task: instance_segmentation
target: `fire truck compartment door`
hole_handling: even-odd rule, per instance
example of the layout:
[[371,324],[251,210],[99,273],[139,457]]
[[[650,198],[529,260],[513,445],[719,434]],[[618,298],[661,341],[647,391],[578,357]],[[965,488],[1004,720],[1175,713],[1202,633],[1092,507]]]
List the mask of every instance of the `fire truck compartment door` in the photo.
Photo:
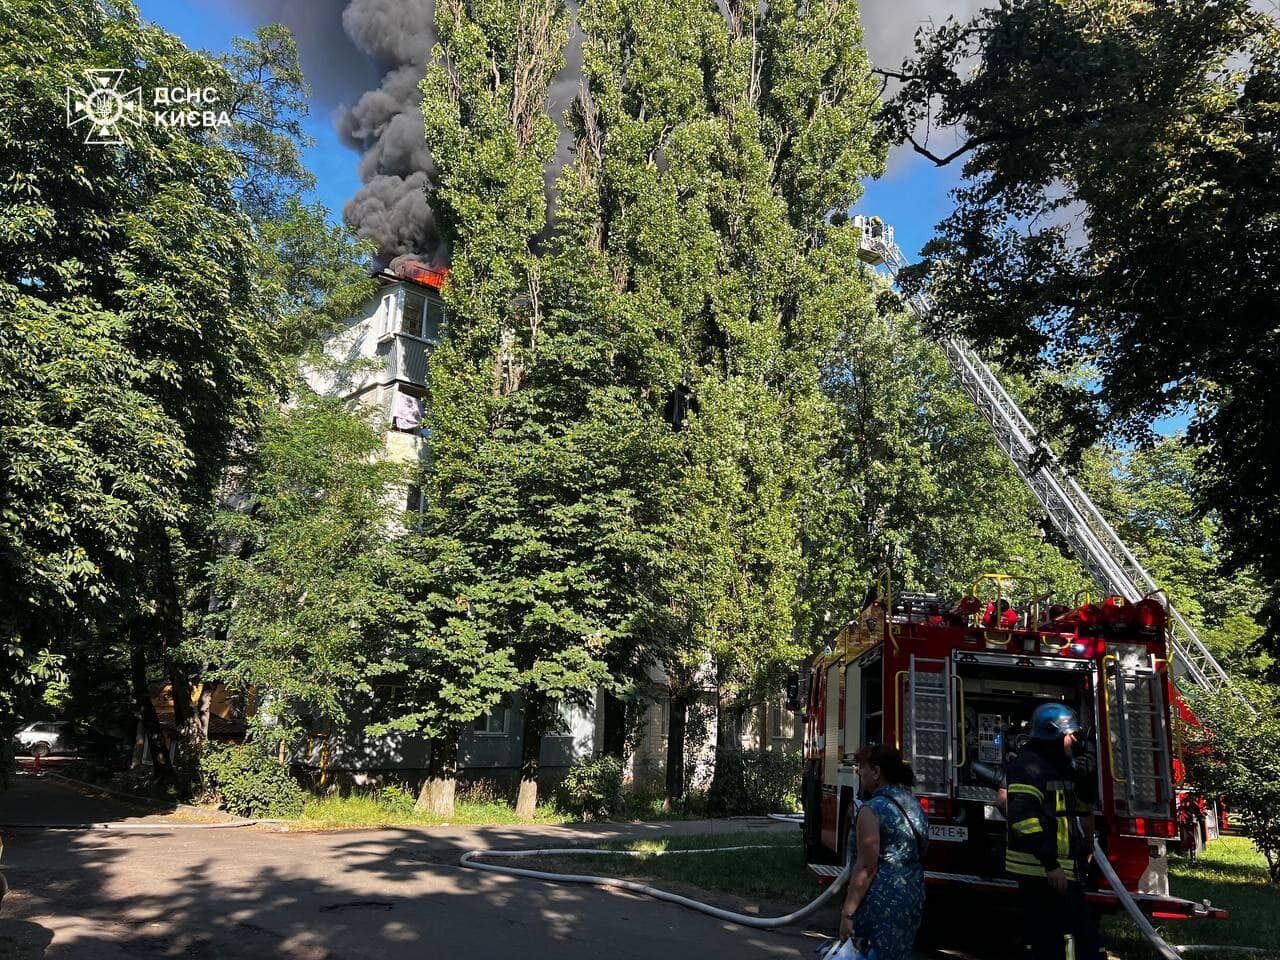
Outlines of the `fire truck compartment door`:
[[949,796],[952,788],[953,713],[951,671],[949,660],[919,658],[912,655],[904,680],[902,712],[902,738],[904,759],[911,764],[917,779],[915,793],[924,795]]
[[845,735],[844,754],[853,754],[865,744],[860,742],[862,699],[862,667],[857,663],[850,663],[845,670],[845,698],[843,728]]
[[840,707],[842,674],[838,662],[827,666],[826,671],[824,723],[823,782],[827,784],[834,784],[837,779],[837,770],[841,753]]

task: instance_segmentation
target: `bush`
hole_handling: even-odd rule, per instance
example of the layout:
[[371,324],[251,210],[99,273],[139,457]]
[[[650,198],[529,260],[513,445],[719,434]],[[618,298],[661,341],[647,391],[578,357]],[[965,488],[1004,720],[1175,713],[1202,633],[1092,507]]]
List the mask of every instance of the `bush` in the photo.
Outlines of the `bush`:
[[715,770],[707,800],[708,811],[711,816],[757,815],[795,810],[802,777],[802,764],[799,754],[776,751],[763,751],[728,749],[717,752]]
[[208,744],[200,755],[200,773],[205,783],[218,794],[229,812],[244,817],[296,818],[302,813],[303,791],[284,764],[264,752],[254,743],[240,744]]
[[613,757],[603,756],[598,758],[584,758],[575,762],[557,791],[558,802],[566,813],[583,820],[605,820],[618,816],[624,806],[622,762]]
[[402,816],[409,816],[414,813],[416,800],[415,796],[400,785],[392,784],[383,787],[379,799],[380,804],[390,812]]
[[1254,702],[1260,710],[1256,716],[1235,699],[1229,689],[1214,693],[1201,693],[1191,699],[1191,707],[1202,725],[1190,725],[1184,728],[1184,758],[1191,782],[1207,795],[1221,797],[1230,813],[1242,821],[1245,832],[1266,859],[1272,883],[1280,884],[1280,707],[1270,691],[1257,691]]

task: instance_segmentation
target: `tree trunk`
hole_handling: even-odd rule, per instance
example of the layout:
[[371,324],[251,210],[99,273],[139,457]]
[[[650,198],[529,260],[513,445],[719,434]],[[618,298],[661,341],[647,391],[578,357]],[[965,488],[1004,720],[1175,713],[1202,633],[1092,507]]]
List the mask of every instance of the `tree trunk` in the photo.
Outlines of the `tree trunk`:
[[601,755],[615,758],[622,762],[625,758],[626,730],[626,703],[610,691],[604,693],[604,721],[601,748]]
[[170,757],[158,716],[151,699],[148,685],[146,655],[140,644],[139,625],[135,623],[131,628],[131,675],[134,698],[139,712],[141,735],[145,737],[151,754],[154,772],[158,778],[171,779],[173,774]]
[[543,735],[547,727],[547,706],[541,697],[525,696],[523,704],[523,715],[519,788],[515,808],[516,816],[530,820],[535,815],[538,793],[537,778]]
[[714,795],[723,789],[724,772],[719,761],[721,755],[724,751],[740,748],[739,725],[740,712],[736,706],[725,699],[722,693],[722,681],[718,674],[716,690],[715,746],[711,785],[709,789]]
[[431,744],[431,754],[427,777],[420,790],[415,806],[415,811],[426,812],[441,816],[450,816],[454,815],[457,776],[458,739],[456,735],[432,739]]
[[666,798],[663,808],[669,812],[683,799],[685,792],[684,774],[685,758],[685,739],[688,699],[682,694],[670,696],[668,707],[668,730],[666,764]]
[[198,734],[202,742],[208,741],[208,736],[213,688],[209,683],[202,683],[196,710],[196,721],[198,725]]
[[148,547],[153,565],[153,580],[151,592],[155,603],[154,618],[161,645],[162,665],[169,680],[174,712],[175,741],[174,746],[174,772],[181,780],[181,788],[192,787],[198,778],[199,749],[203,739],[197,713],[198,688],[200,684],[200,669],[181,658],[180,651],[185,635],[185,612],[180,596],[178,571],[175,567],[171,541],[165,530],[151,530]]

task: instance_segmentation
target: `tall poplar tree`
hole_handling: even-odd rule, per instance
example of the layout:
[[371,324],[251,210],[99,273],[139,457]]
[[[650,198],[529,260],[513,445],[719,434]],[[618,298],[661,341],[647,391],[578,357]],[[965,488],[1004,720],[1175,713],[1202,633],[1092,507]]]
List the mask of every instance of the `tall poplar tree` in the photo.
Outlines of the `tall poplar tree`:
[[[683,794],[684,733],[690,701],[709,679],[717,688],[720,717],[731,718],[795,655],[792,611],[799,569],[798,510],[813,479],[819,409],[817,361],[834,332],[839,306],[821,295],[827,269],[848,270],[853,263],[818,254],[824,241],[849,229],[827,225],[825,214],[853,202],[861,176],[879,169],[881,157],[871,140],[875,97],[852,3],[728,5],[725,14],[704,3],[629,1],[584,3],[584,92],[575,111],[579,140],[575,169],[597,201],[596,237],[613,281],[612,309],[624,317],[634,385],[677,434],[664,469],[675,497],[665,575],[669,627],[656,654],[669,677],[668,796]],[[721,723],[722,740],[733,726]]]

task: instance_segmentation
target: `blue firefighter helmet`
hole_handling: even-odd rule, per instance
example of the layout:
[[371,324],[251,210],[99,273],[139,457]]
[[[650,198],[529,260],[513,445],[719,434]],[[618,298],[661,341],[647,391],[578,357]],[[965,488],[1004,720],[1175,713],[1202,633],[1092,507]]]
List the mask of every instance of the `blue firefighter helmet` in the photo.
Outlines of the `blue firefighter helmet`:
[[1063,703],[1049,702],[1036,707],[1031,719],[1031,738],[1038,740],[1057,740],[1068,734],[1081,733],[1082,727],[1074,711]]

